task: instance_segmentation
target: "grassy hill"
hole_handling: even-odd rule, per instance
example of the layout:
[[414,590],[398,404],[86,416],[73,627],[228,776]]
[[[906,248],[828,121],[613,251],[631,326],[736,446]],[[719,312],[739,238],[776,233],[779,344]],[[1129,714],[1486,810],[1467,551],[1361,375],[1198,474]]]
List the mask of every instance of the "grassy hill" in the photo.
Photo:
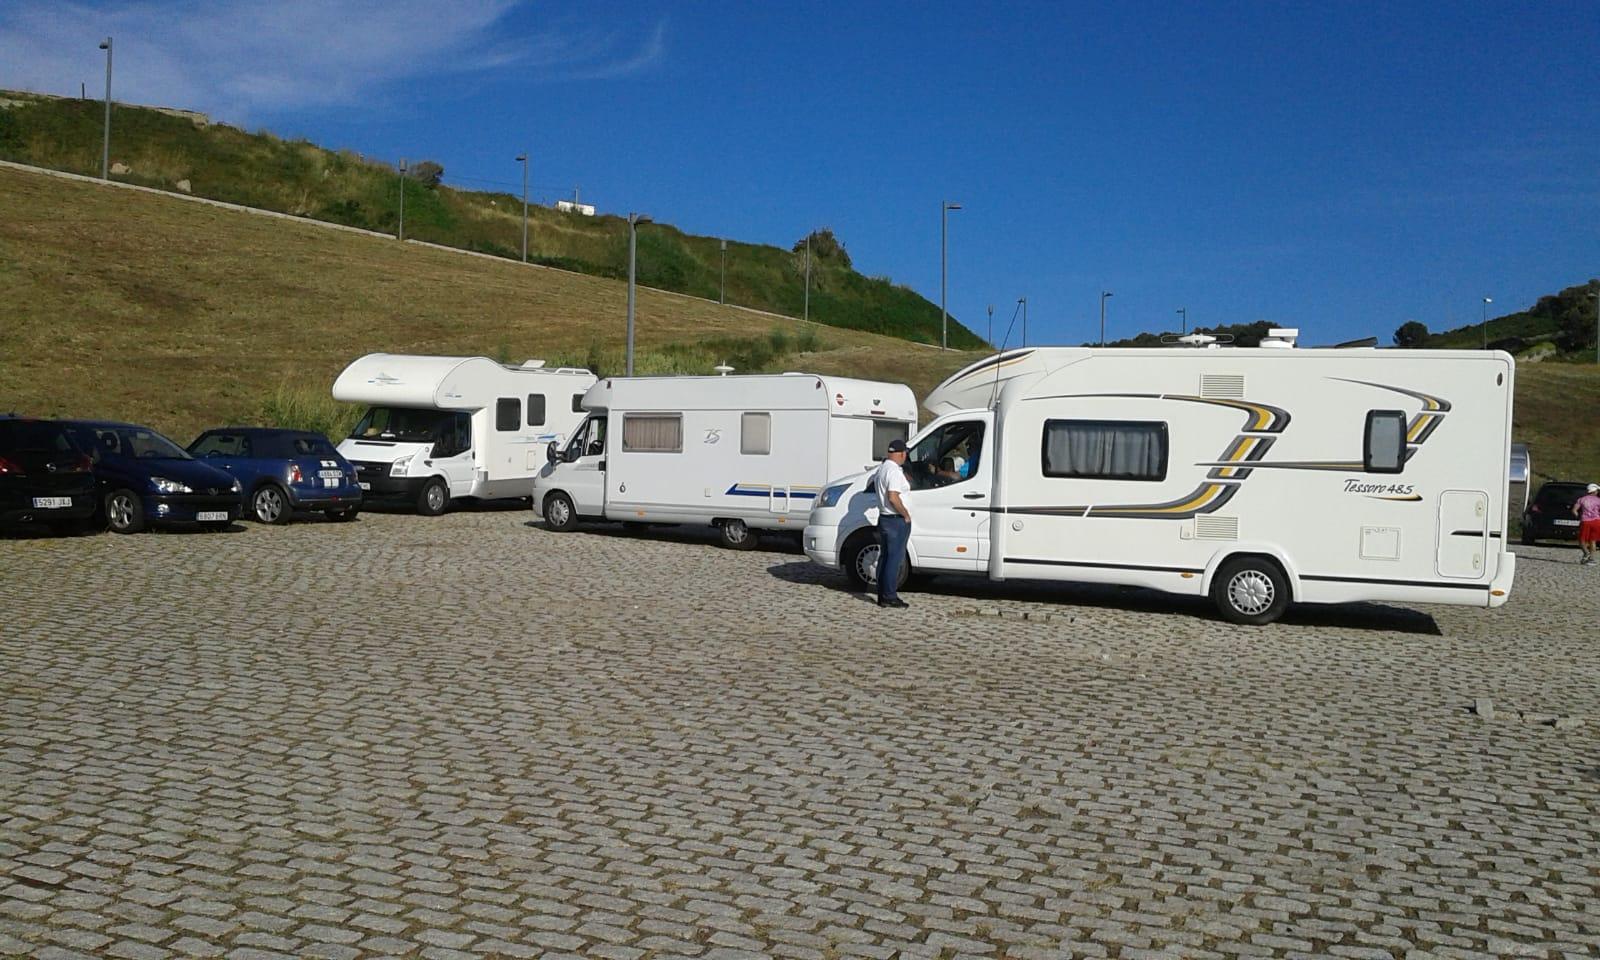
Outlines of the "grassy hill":
[[[516,362],[532,357],[590,366],[603,374],[622,371],[626,286],[613,280],[477,257],[30,172],[0,168],[0,327],[7,333],[0,357],[0,410],[48,416],[100,416],[148,422],[185,441],[203,427],[230,422],[301,422],[316,425],[344,414],[326,397],[334,376],[352,358],[371,351],[486,355]],[[979,354],[940,350],[885,336],[773,316],[646,289],[637,304],[638,372],[706,372],[723,360],[744,371],[798,369],[911,383],[921,393]]]
[[[1487,338],[1490,346],[1521,355],[1533,349],[1541,356],[1572,359],[1581,362],[1594,362],[1596,336],[1596,301],[1588,297],[1600,292],[1600,280],[1592,279],[1587,282],[1541,298],[1529,309],[1488,319]],[[1478,323],[1430,334],[1418,345],[1433,348],[1478,348],[1483,345],[1485,332]]]
[[[398,226],[400,179],[395,168],[349,151],[330,151],[305,141],[291,141],[153,109],[113,104],[112,161],[129,169],[113,178],[172,191],[183,181],[194,195],[390,233]],[[906,287],[855,272],[842,249],[813,250],[810,317],[825,324],[936,344],[941,336],[939,307]],[[99,102],[0,91],[0,159],[89,175],[100,174],[103,105]],[[406,236],[514,259],[521,258],[521,196],[456,189],[411,178],[404,181]],[[586,217],[537,206],[530,209],[529,260],[601,277],[625,278],[627,267],[627,221],[615,216]],[[719,298],[720,247],[718,238],[689,235],[665,223],[642,226],[638,238],[638,280],[642,284],[713,299]],[[794,316],[803,313],[804,255],[777,246],[728,241],[726,302]],[[951,319],[950,345],[967,349],[981,347],[981,339]]]

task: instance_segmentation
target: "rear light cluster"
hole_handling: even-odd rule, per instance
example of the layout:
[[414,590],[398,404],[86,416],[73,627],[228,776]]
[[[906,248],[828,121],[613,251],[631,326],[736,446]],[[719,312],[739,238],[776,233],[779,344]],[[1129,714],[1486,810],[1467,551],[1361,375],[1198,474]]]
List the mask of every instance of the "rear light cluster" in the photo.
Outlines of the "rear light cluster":
[[299,466],[291,463],[289,478],[291,483],[300,484],[303,480],[303,475]]
[[93,467],[92,459],[85,455],[81,455],[71,460],[56,464],[56,471],[62,473],[87,473],[92,471]]
[[25,472],[20,465],[4,457],[0,457],[0,476],[24,476]]

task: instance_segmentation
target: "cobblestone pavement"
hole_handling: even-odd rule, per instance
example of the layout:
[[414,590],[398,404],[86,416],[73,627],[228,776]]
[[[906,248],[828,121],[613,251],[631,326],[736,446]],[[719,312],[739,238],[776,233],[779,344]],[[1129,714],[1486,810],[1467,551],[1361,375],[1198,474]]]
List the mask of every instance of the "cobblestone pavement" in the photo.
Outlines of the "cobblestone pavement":
[[[1133,591],[937,582],[904,612],[880,611],[790,549],[736,554],[692,533],[596,528],[561,536],[531,525],[527,511],[478,511],[432,519],[368,514],[353,526],[316,522],[230,533],[0,541],[0,953],[40,957],[709,957],[1594,957],[1600,950],[1600,646],[1594,642],[1600,569],[1576,567],[1573,549],[1525,548],[1511,605],[1499,611],[1367,605],[1302,611],[1267,629],[1224,626],[1202,604]],[[1054,615],[1050,620],[970,614],[984,607]],[[1472,711],[1475,698],[1493,700],[1493,718]]]

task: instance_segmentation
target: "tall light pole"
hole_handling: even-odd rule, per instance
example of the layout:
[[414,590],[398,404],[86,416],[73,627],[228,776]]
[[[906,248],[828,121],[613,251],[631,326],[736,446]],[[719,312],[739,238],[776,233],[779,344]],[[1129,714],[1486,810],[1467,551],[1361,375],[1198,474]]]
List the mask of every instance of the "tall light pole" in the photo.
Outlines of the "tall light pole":
[[993,347],[992,335],[993,325],[993,318],[995,307],[992,303],[987,306],[988,322],[988,326],[986,340]]
[[401,157],[398,166],[400,191],[399,206],[399,213],[397,235],[397,240],[404,242],[404,207],[406,171],[407,167],[405,158]]
[[1482,317],[1481,322],[1482,344],[1484,349],[1487,349],[1487,306],[1494,301],[1489,297],[1482,297]]
[[1021,308],[1022,314],[1022,341],[1021,346],[1026,347],[1027,343],[1027,298],[1024,296],[1018,299],[1018,303]]
[[1100,347],[1106,346],[1105,327],[1106,305],[1106,300],[1114,295],[1111,291],[1103,291],[1100,295]]
[[1589,293],[1588,298],[1596,300],[1596,363],[1600,366],[1600,293]]
[[106,74],[102,163],[102,179],[109,179],[109,151],[111,120],[111,107],[113,40],[109,35],[98,47],[106,52]]
[[528,154],[525,152],[516,156],[515,160],[523,165],[523,189],[522,194],[523,208],[521,261],[527,263],[528,252]]
[[1186,307],[1179,307],[1176,312],[1181,318],[1181,333],[1186,335],[1187,329]]
[[808,233],[805,245],[805,262],[803,319],[809,321],[809,285],[811,270],[811,233]]
[[725,291],[726,289],[726,273],[727,243],[727,239],[720,239],[720,245],[721,263],[719,289],[719,303],[725,305],[726,301]]
[[947,216],[949,211],[962,209],[961,204],[946,200],[941,203],[941,349],[948,349],[946,294],[947,282]]
[[638,225],[652,222],[651,218],[647,215],[630,212],[628,217],[629,235],[629,257],[627,299],[626,373],[630,378],[634,372],[634,363],[636,283],[636,241]]

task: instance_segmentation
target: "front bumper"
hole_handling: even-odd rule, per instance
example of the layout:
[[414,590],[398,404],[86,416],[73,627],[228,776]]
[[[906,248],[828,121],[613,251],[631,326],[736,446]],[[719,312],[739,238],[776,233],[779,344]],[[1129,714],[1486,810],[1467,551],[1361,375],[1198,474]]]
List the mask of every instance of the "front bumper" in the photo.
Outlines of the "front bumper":
[[1509,598],[1514,580],[1517,559],[1515,553],[1503,550],[1499,555],[1495,578],[1491,581],[1487,605],[1491,608],[1499,607],[1505,604]]
[[226,513],[228,523],[237,520],[242,512],[242,500],[239,494],[218,495],[196,494],[175,494],[171,495],[147,495],[142,499],[146,519],[153,523],[179,523],[198,522],[201,513]]
[[420,476],[394,477],[389,474],[393,464],[361,461],[352,463],[356,469],[363,501],[398,500],[415,500],[430,477]]
[[802,541],[804,552],[814,562],[833,569],[838,569],[840,564],[837,547],[838,527],[813,525],[808,524],[803,530]]

